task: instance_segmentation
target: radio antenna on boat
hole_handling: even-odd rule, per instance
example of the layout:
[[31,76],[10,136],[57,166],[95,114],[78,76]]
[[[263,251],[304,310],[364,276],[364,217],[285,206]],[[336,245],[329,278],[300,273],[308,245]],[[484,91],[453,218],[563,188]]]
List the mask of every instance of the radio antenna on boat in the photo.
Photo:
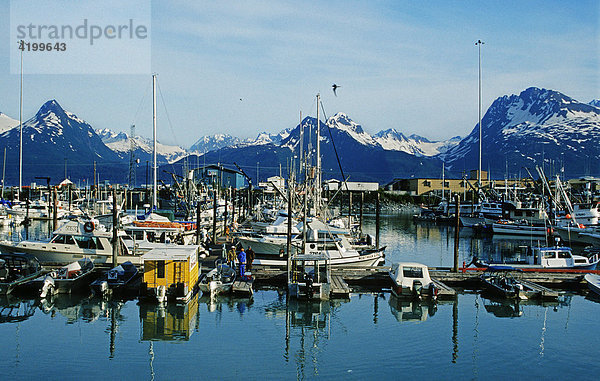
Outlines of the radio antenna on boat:
[[478,97],[479,101],[478,105],[479,119],[479,154],[478,177],[477,190],[478,194],[477,197],[479,201],[481,191],[482,181],[481,173],[482,167],[482,142],[481,107],[481,72],[482,74],[481,67],[481,46],[485,43],[479,39],[475,44],[478,48],[479,64],[479,76]]
[[156,112],[156,81],[157,73],[152,74],[153,82],[153,194],[152,209],[157,209],[157,154],[156,149],[157,135]]
[[22,180],[23,158],[23,133],[22,116],[23,94],[23,50],[22,48],[20,58],[20,89],[19,122],[20,135],[19,140],[19,195],[18,199],[21,200],[22,186]]

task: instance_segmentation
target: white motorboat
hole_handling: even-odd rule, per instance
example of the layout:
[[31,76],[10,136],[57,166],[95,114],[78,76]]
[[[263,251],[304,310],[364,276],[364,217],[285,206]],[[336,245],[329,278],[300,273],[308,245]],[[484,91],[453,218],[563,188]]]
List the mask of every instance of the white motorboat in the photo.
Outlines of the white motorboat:
[[[54,231],[51,240],[23,240],[18,242],[5,240],[0,242],[0,253],[28,253],[34,255],[42,265],[65,265],[79,260],[83,258],[88,258],[96,264],[112,263],[112,235],[92,220],[73,220],[67,222]],[[118,236],[121,254],[125,256],[129,255],[129,251],[122,239],[124,233],[120,231]]]
[[430,297],[437,297],[436,287],[429,274],[428,266],[418,263],[403,262],[392,264],[389,275],[392,282],[391,289],[392,293],[397,297],[407,297],[411,298]]

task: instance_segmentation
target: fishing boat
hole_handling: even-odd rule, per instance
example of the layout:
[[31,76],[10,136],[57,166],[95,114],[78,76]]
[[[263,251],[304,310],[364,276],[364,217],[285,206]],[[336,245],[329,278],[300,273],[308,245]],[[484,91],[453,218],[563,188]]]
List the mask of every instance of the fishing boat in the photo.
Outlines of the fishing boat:
[[94,263],[88,258],[83,258],[60,268],[49,272],[43,277],[38,278],[33,281],[34,285],[39,286],[39,294],[41,298],[60,293],[71,293],[89,285],[94,272]]
[[213,269],[203,276],[198,285],[200,290],[204,293],[213,296],[219,294],[227,293],[231,291],[236,278],[236,271],[227,264],[218,262]]
[[325,254],[293,254],[290,259],[290,264],[288,270],[288,290],[289,294],[292,298],[305,299],[328,300],[331,290],[331,268],[329,256]]
[[200,265],[198,259],[199,245],[174,245],[167,248],[154,249],[150,251],[142,256],[143,266],[143,279],[140,292],[141,296],[154,299],[161,303],[165,302],[169,299],[179,302],[187,302],[197,290],[197,286],[200,272]]
[[584,277],[588,285],[588,288],[598,296],[600,296],[600,275],[588,273]]
[[[385,247],[378,248],[373,245],[368,246],[362,245],[353,246],[348,238],[349,234],[347,230],[332,227],[315,218],[310,218],[307,223],[306,241],[305,248],[306,254],[324,254],[329,258],[331,267],[370,267],[379,265],[385,261]],[[284,254],[286,245],[286,238],[272,236],[268,238],[252,240],[247,237],[244,241],[238,239],[238,241],[252,247],[256,254],[253,264],[257,265],[283,267],[287,266],[287,258]],[[294,246],[303,245],[301,233],[291,240]],[[268,249],[264,248],[268,244]]]
[[389,275],[392,282],[391,291],[397,297],[421,298],[422,297],[437,297],[437,290],[432,280],[431,280],[427,266],[419,263],[407,263],[396,263],[392,264]]
[[516,221],[510,220],[499,220],[492,224],[492,232],[495,234],[522,235],[529,236],[538,236],[542,237],[549,233],[550,228],[542,225],[533,224],[525,220]]
[[10,293],[16,288],[21,285],[23,285],[40,276],[43,270],[38,260],[32,254],[15,254],[12,253],[0,255],[0,295],[5,295]]
[[127,261],[109,270],[104,277],[98,279],[91,283],[92,290],[97,294],[103,295],[110,292],[113,293],[119,291],[121,291],[137,278],[139,273],[137,267],[129,261]]
[[[65,265],[79,260],[83,258],[89,258],[96,264],[112,263],[112,233],[107,232],[102,226],[92,220],[82,220],[78,219],[67,222],[54,231],[52,237],[48,240],[23,240],[18,242],[5,240],[0,242],[0,253],[28,253],[34,255],[42,265]],[[129,251],[122,239],[124,233],[120,230],[118,237],[122,255],[128,255]]]
[[600,261],[600,255],[598,252],[592,253],[588,256],[574,255],[570,247],[562,246],[554,246],[552,247],[527,247],[527,251],[524,257],[513,261],[508,261],[501,263],[487,263],[473,259],[478,266],[500,266],[509,265],[515,268],[522,269],[579,269],[586,270],[595,269]]

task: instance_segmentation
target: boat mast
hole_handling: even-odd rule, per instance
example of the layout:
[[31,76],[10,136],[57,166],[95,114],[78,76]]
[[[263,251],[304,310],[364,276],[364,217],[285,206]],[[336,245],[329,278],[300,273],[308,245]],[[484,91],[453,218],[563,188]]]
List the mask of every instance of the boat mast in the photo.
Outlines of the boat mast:
[[153,81],[153,198],[152,209],[155,209],[157,206],[157,154],[156,150],[157,134],[156,111],[156,78],[157,74],[156,73],[152,75]]
[[317,124],[316,157],[316,185],[315,190],[316,194],[315,201],[316,201],[315,214],[318,215],[320,214],[321,198],[321,166],[320,143],[320,116],[319,112],[320,100],[320,94],[317,94],[316,99],[317,97]]
[[23,50],[21,50],[20,62],[21,66],[20,77],[20,97],[19,124],[20,128],[19,159],[19,195],[18,199],[21,200],[22,184],[22,172],[23,164],[22,166],[23,159],[22,161],[23,151],[23,136],[22,115],[23,93]]
[[482,182],[481,181],[482,159],[482,131],[481,118],[482,120],[481,113],[481,45],[485,43],[479,40],[475,43],[478,47],[479,65],[479,77],[478,96],[479,100],[478,104],[479,120],[479,154],[478,177],[478,181],[477,183],[478,187],[477,192],[478,190],[478,200],[480,195]]

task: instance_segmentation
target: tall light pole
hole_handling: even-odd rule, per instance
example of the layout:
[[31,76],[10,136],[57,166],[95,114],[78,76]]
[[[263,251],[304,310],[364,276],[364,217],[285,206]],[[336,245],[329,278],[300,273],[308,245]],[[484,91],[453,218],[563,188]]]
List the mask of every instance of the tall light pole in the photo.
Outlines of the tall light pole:
[[475,44],[478,48],[479,64],[479,78],[478,95],[479,101],[478,105],[479,119],[479,155],[478,174],[478,178],[477,183],[478,187],[477,192],[478,190],[478,201],[480,196],[482,181],[481,177],[482,165],[482,128],[481,119],[482,121],[481,112],[481,72],[482,74],[481,67],[481,46],[485,43],[479,39]]

